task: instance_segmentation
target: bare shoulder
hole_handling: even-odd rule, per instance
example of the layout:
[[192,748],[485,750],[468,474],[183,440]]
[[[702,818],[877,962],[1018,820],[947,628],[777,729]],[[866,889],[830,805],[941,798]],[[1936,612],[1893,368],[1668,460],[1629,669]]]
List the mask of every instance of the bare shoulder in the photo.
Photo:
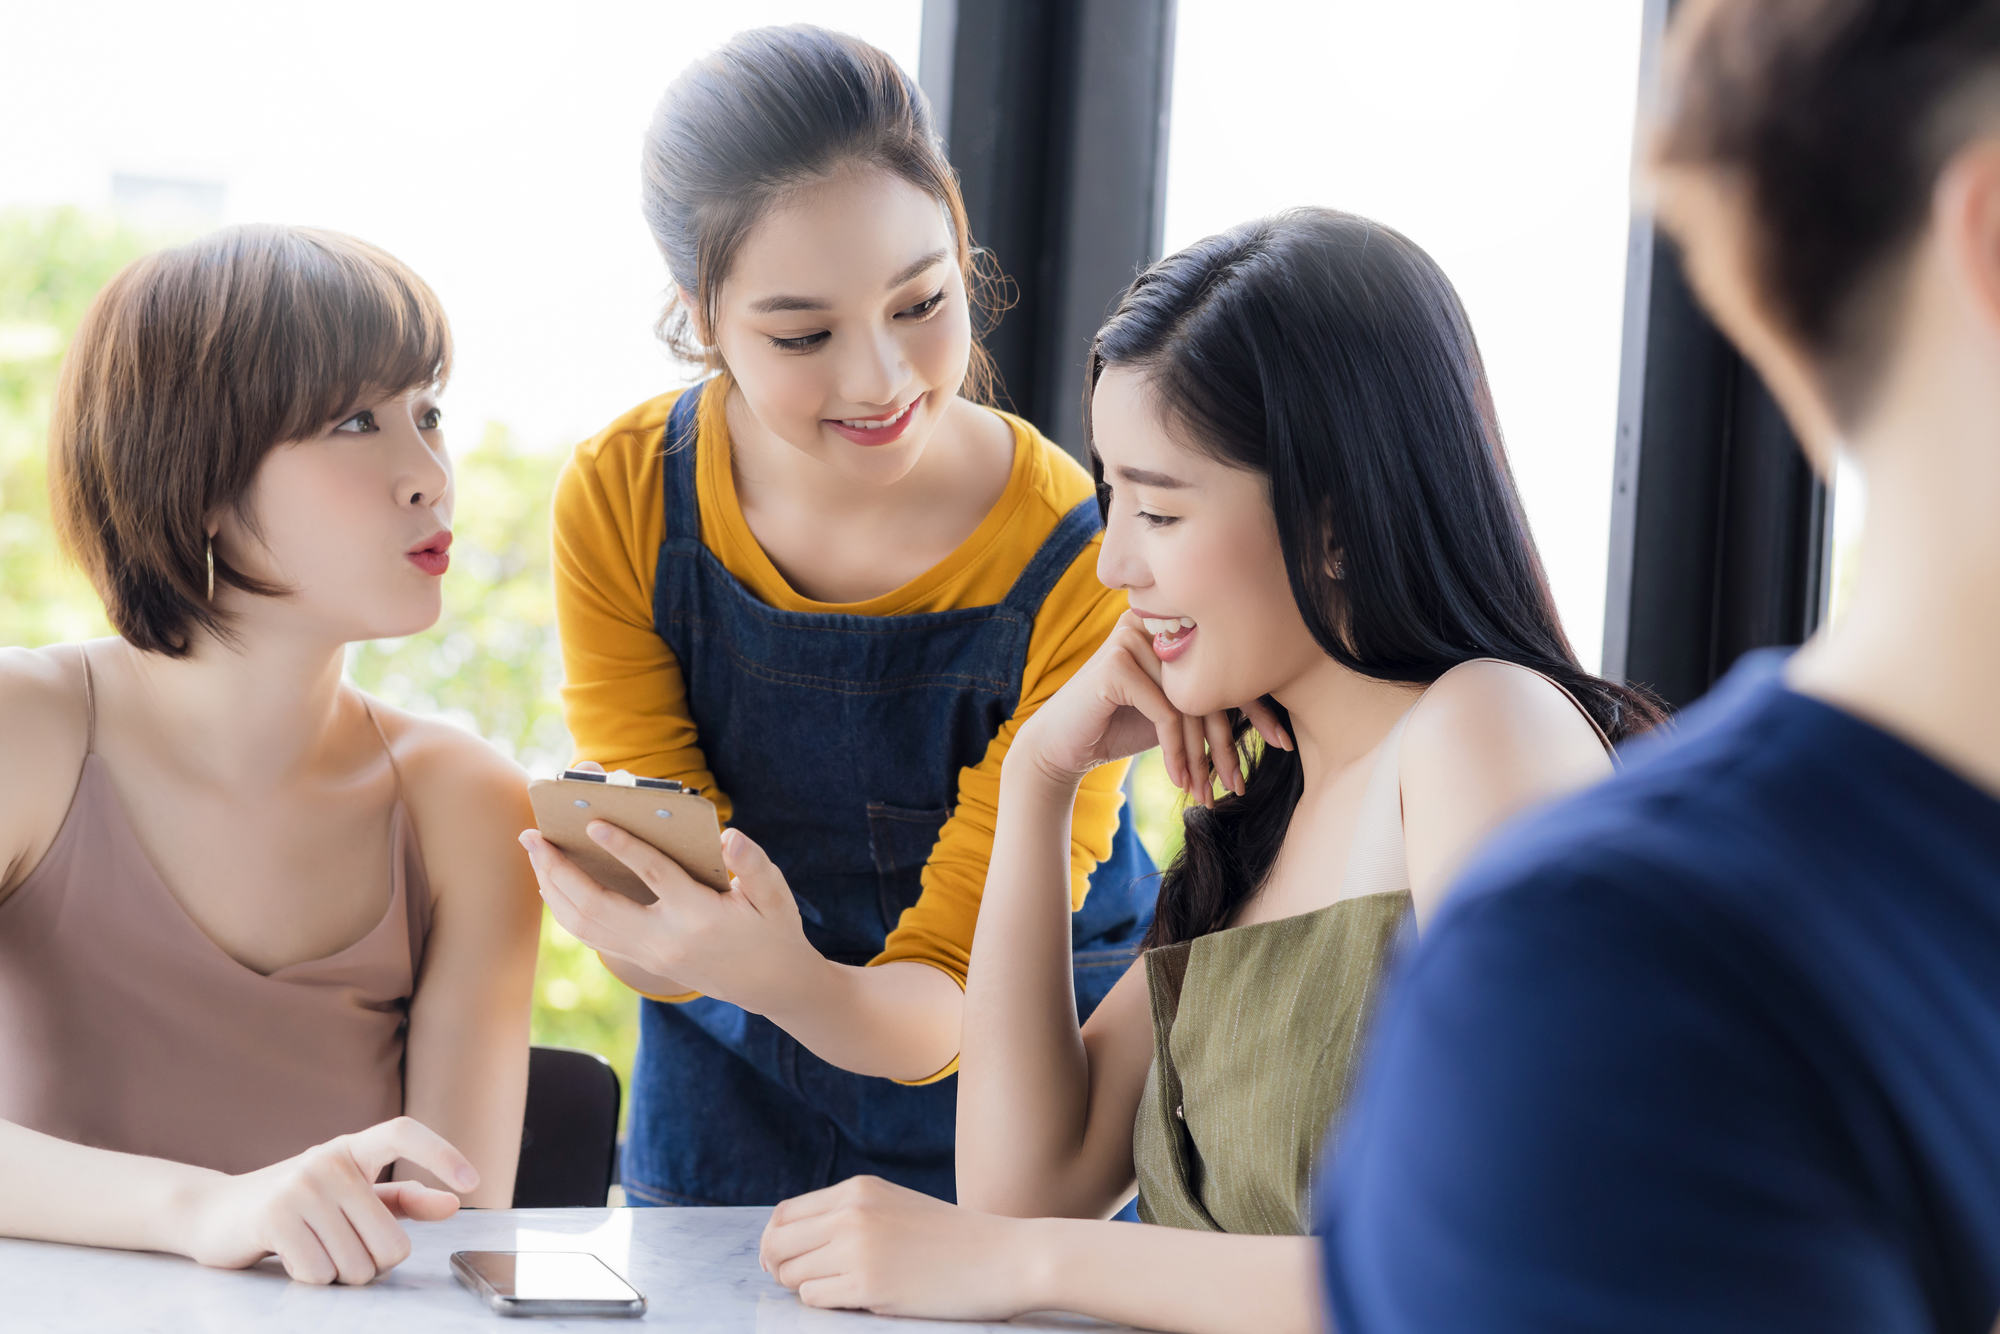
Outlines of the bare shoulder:
[[370,699],[403,777],[404,797],[419,835],[434,885],[447,894],[458,881],[490,887],[482,892],[497,892],[493,868],[518,863],[523,876],[527,865],[515,837],[532,823],[524,771],[484,740],[450,724],[397,709]]
[[371,696],[368,700],[408,781],[463,795],[497,785],[525,786],[525,771],[483,739],[455,725],[394,708]]
[[82,670],[76,644],[62,644],[39,649],[0,648],[0,899],[21,882],[48,849],[66,818],[88,748],[88,715],[84,700]]
[[36,649],[0,647],[0,757],[11,770],[28,764],[41,773],[79,767],[87,748],[88,721],[78,645],[60,644]]
[[1511,663],[1483,660],[1465,663],[1441,677],[1425,694],[1409,720],[1402,743],[1404,771],[1413,777],[1442,768],[1499,766],[1511,770],[1568,771],[1609,767],[1597,731],[1565,691],[1535,672]]
[[1435,683],[1415,708],[1403,737],[1401,765],[1405,842],[1418,923],[1426,922],[1442,901],[1459,866],[1498,826],[1525,810],[1608,777],[1612,766],[1594,727],[1563,690],[1530,670],[1507,663],[1480,661],[1461,665]]

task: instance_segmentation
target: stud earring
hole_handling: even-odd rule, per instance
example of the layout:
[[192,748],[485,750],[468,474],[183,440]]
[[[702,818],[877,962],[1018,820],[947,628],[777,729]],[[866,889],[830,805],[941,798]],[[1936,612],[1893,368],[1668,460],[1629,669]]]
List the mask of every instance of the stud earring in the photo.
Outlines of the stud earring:
[[213,539],[211,535],[206,542],[207,599],[212,602],[215,588],[215,563],[213,549]]
[[1331,575],[1334,580],[1344,580],[1345,576],[1344,566],[1344,562],[1339,560],[1335,560],[1332,567]]

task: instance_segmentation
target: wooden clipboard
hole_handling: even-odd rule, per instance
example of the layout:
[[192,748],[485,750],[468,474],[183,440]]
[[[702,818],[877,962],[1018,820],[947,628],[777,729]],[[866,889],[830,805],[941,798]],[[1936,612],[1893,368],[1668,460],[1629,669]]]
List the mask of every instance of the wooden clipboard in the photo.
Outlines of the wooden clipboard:
[[597,774],[577,778],[572,770],[560,778],[530,781],[529,792],[539,831],[581,869],[604,886],[641,904],[655,903],[657,896],[632,870],[587,835],[587,825],[601,819],[620,828],[666,855],[697,881],[721,893],[729,889],[729,876],[723,864],[719,823],[714,805],[706,798],[673,785],[622,785]]

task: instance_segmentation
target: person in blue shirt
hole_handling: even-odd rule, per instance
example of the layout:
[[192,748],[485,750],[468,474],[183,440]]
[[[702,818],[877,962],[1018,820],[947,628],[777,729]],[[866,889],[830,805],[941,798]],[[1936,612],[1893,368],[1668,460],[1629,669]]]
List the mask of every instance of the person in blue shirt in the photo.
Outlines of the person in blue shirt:
[[2000,4],[1987,0],[1687,0],[1677,15],[1655,160],[1660,206],[1708,308],[1760,370],[1822,473],[1844,455],[1866,476],[1868,507],[1854,594],[1841,622],[1794,656],[1755,655],[1685,717],[1677,739],[1638,747],[1626,772],[1505,832],[1468,871],[1391,988],[1352,1115],[1337,1141],[1317,1214],[1331,1308],[1341,1334],[1423,1331],[1989,1331],[2000,1311],[2000,517]]

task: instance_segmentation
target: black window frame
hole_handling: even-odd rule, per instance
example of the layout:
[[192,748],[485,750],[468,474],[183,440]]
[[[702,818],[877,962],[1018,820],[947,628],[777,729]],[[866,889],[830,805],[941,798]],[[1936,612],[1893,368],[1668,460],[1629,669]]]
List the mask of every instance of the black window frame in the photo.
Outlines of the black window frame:
[[[1746,651],[1803,643],[1828,614],[1832,558],[1831,489],[1813,473],[1784,417],[1754,369],[1708,319],[1693,295],[1675,245],[1656,226],[1641,196],[1630,225],[1602,666],[1605,675],[1647,685],[1677,708],[1703,695]],[[1634,158],[1644,153],[1649,110],[1657,95],[1662,42],[1674,0],[1646,0],[1643,13],[1639,119]]]
[[1081,460],[1085,452],[1081,412],[1089,341],[1137,273],[1160,257],[1163,236],[1168,124],[1174,47],[1175,0],[925,0],[919,74],[960,177],[973,236],[1007,277],[1011,306],[984,339],[1000,370],[1004,405],[1028,418]]

